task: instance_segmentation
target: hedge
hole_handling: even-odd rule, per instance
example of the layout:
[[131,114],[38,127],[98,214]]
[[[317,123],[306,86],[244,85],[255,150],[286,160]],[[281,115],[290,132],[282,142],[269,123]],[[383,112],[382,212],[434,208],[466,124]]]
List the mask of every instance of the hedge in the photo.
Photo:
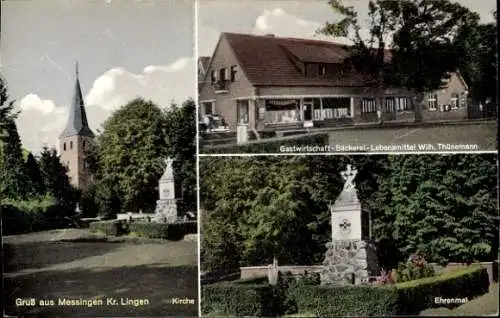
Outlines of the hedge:
[[[221,316],[273,316],[298,313],[302,314],[307,313],[320,317],[347,316],[376,316],[417,315],[424,309],[444,306],[434,302],[434,297],[451,298],[466,298],[470,299],[488,292],[489,282],[487,270],[480,266],[472,265],[468,267],[456,269],[437,276],[424,278],[393,285],[375,286],[350,285],[346,286],[323,286],[307,284],[299,281],[271,286],[267,284],[256,284],[264,279],[258,278],[202,286],[202,314],[215,314]],[[449,305],[456,306],[460,304]]]
[[182,222],[169,224],[167,223],[138,222],[133,222],[129,224],[129,231],[141,237],[156,238],[172,240],[181,240],[187,234],[192,234],[197,233],[197,221],[189,221],[187,222]]
[[125,222],[120,221],[116,220],[107,220],[109,221],[104,221],[92,222],[89,224],[89,228],[91,232],[100,232],[105,234],[109,236],[114,236],[123,235],[128,233],[128,229],[125,223]]
[[238,145],[230,144],[232,145],[223,146],[203,147],[202,152],[210,154],[211,153],[280,153],[280,147],[303,146],[316,146],[323,147],[329,144],[328,135],[327,133],[317,133],[313,134],[308,134],[291,137],[277,138],[273,138],[273,140],[264,140],[257,142],[251,142],[246,144]]
[[447,305],[435,303],[435,297],[439,297],[452,299],[457,298],[467,298],[470,300],[477,296],[487,293],[489,288],[489,278],[487,269],[478,264],[474,264],[467,267],[455,269],[437,276],[424,278],[412,281],[401,283],[395,285],[398,291],[399,298],[398,302],[403,310],[402,314],[417,314],[421,311],[428,308],[449,306],[454,308],[460,304],[453,304]]
[[275,301],[275,287],[267,284],[251,285],[253,284],[236,284],[229,282],[226,282],[203,286],[202,289],[202,301],[201,303],[202,315],[214,314],[218,316],[258,316],[256,317],[276,316],[280,309],[276,308],[281,304]]
[[107,235],[113,236],[126,235],[132,233],[138,236],[142,237],[175,240],[180,240],[187,234],[192,234],[197,233],[197,222],[195,221],[182,222],[169,224],[165,223],[143,222],[134,222],[128,223],[124,221],[112,220],[108,221],[92,222],[89,226],[90,230],[96,232],[101,232]]
[[308,312],[313,314],[318,317],[349,316],[392,316],[398,314],[398,294],[394,288],[389,288],[366,286],[334,286],[302,285],[297,285],[290,288],[287,294],[289,310],[289,313],[295,312],[302,313]]
[[57,204],[49,197],[23,201],[5,201],[0,207],[2,222],[3,224],[2,235],[13,235],[39,231],[49,230],[59,228],[65,226],[65,221],[64,216],[71,215],[73,212],[66,208]]

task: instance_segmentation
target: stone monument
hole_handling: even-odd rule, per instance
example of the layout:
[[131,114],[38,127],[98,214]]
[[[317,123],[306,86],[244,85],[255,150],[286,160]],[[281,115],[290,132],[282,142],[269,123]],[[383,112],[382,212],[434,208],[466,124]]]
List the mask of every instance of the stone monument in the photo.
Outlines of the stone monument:
[[328,243],[322,270],[321,275],[321,285],[328,285],[355,284],[365,284],[369,282],[369,278],[378,275],[378,270],[376,253],[374,245],[371,241],[371,216],[369,211],[363,208],[359,200],[354,182],[357,172],[351,165],[347,165],[347,170],[341,173],[345,182],[343,190],[333,205],[329,206],[331,214],[332,241]]
[[159,199],[156,203],[155,215],[152,220],[155,222],[169,223],[173,223],[178,220],[177,209],[177,201],[175,195],[175,187],[173,169],[172,164],[173,160],[169,158],[166,161],[166,167],[162,176],[159,181]]

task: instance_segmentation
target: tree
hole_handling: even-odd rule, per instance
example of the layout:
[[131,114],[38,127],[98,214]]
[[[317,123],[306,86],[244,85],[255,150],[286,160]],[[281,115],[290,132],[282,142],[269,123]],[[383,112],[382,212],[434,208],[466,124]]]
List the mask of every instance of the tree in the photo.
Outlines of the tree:
[[173,167],[174,169],[174,177],[178,186],[176,190],[181,196],[182,200],[179,205],[179,210],[180,214],[190,211],[193,212],[197,211],[196,174],[196,106],[193,100],[189,99],[180,107],[174,104],[165,112],[165,124],[164,128],[166,135],[165,139],[167,147],[167,155],[174,159]]
[[481,24],[478,19],[472,19],[468,23],[463,25],[459,30],[454,42],[457,52],[459,64],[459,68],[464,78],[469,85],[469,96],[475,102],[485,104],[489,98],[496,104],[497,98],[497,51],[496,47],[497,27],[496,23]]
[[[119,200],[123,209],[130,211],[137,211],[141,209],[147,212],[153,212],[158,195],[158,180],[161,176],[165,165],[164,160],[167,155],[167,148],[164,131],[164,114],[157,106],[150,101],[146,101],[142,99],[136,99],[126,104],[107,119],[103,126],[104,130],[98,138],[98,177],[102,182],[102,186],[109,185],[119,188],[115,191],[107,190],[110,195],[120,195]],[[110,203],[111,198],[105,200]]]
[[21,142],[14,119],[11,118],[5,122],[5,134],[3,138],[2,152],[3,154],[2,166],[0,172],[0,192],[4,197],[14,199],[24,199],[33,193],[32,183],[25,169]]
[[9,96],[7,92],[7,87],[5,82],[2,76],[0,74],[0,137],[4,136],[3,132],[4,133],[10,123],[10,121],[16,119],[18,113],[14,109],[14,101],[9,101]]
[[18,113],[14,111],[14,101],[9,101],[9,97],[7,91],[7,87],[5,82],[2,76],[0,74],[0,171],[2,171],[3,167],[4,153],[3,146],[7,139],[7,130],[9,127],[12,128],[11,125],[12,121],[16,119]]
[[425,92],[438,89],[445,85],[450,73],[458,70],[460,65],[459,60],[459,52],[454,42],[461,27],[479,19],[479,15],[472,12],[467,8],[457,3],[446,0],[405,0],[403,1],[383,1],[394,25],[392,52],[393,57],[388,76],[389,80],[413,91],[417,97],[417,103],[421,103]]
[[476,260],[490,260],[495,258],[498,247],[498,229],[499,221],[496,209],[497,194],[496,171],[496,163],[493,155],[465,155],[449,155],[389,156],[384,176],[379,179],[379,191],[370,198],[374,211],[374,230],[377,240],[390,239],[404,258],[418,250],[424,252],[428,261],[445,262],[464,262]]
[[32,195],[36,196],[40,196],[45,194],[45,188],[40,169],[37,161],[31,152],[30,152],[27,157],[25,164],[25,170],[29,178],[32,185],[32,189],[33,191]]
[[[378,97],[377,106],[382,121],[385,109],[384,104],[384,92],[387,87],[394,86],[404,87],[414,92],[417,97],[417,104],[413,106],[416,121],[421,121],[420,106],[423,96],[423,92],[441,87],[449,73],[458,67],[457,57],[452,40],[456,35],[456,31],[460,26],[474,18],[473,14],[464,7],[446,0],[371,0],[368,4],[369,23],[367,28],[370,36],[366,40],[361,34],[363,27],[359,21],[358,15],[353,6],[345,6],[341,0],[331,0],[329,3],[334,12],[340,14],[343,18],[337,23],[327,23],[318,32],[328,35],[339,36],[350,36],[354,44],[351,48],[351,57],[348,62],[353,64],[357,70],[366,74],[375,79]],[[388,40],[392,40],[390,51],[386,49]]]
[[42,150],[39,161],[39,165],[43,181],[44,187],[49,195],[55,199],[57,204],[64,208],[65,213],[73,213],[74,211],[78,196],[78,192],[71,184],[67,172],[67,168],[62,163],[57,153],[56,149],[45,147]]

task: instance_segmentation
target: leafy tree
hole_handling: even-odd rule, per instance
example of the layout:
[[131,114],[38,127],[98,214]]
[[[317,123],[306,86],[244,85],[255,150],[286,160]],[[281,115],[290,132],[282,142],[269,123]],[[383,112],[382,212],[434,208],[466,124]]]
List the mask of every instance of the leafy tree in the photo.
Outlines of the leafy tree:
[[[165,141],[163,127],[164,115],[160,109],[150,101],[146,101],[142,99],[135,99],[116,111],[103,125],[104,130],[98,138],[98,147],[99,177],[102,181],[101,186],[110,185],[116,185],[118,191],[108,189],[106,193],[120,195],[121,207],[130,211],[137,211],[142,208],[145,212],[153,212],[157,198],[157,188],[158,180],[161,176],[164,166],[164,159],[167,154],[167,146]],[[111,197],[104,201],[110,202]],[[103,192],[105,188],[100,188]]]
[[393,38],[392,52],[393,56],[388,78],[393,82],[409,89],[416,93],[418,103],[421,103],[425,92],[441,88],[449,77],[450,72],[456,72],[460,66],[459,59],[459,52],[454,41],[461,27],[479,19],[479,14],[471,12],[468,8],[449,0],[405,0],[403,1],[382,1],[395,27]]
[[37,161],[31,152],[29,152],[25,164],[25,170],[29,178],[32,185],[33,192],[32,194],[36,196],[40,196],[45,194],[45,189],[44,184],[39,166]]
[[[17,117],[17,113],[14,109],[14,101],[9,101],[9,96],[7,90],[7,86],[3,77],[0,75],[0,173],[5,173],[3,172],[6,168],[4,166],[4,159],[6,152],[4,149],[4,145],[9,139],[8,131],[13,129],[12,124]],[[6,186],[3,186],[4,182],[0,182],[0,196],[2,193],[2,191],[6,191]],[[3,195],[7,195],[5,192]]]
[[197,212],[196,202],[197,202],[196,183],[196,105],[191,99],[184,102],[180,108],[176,104],[172,104],[165,114],[164,127],[166,135],[167,155],[174,159],[173,167],[174,169],[174,177],[178,186],[176,190],[180,195],[182,199],[179,203],[179,209],[180,215],[188,211]]
[[28,196],[33,193],[31,180],[26,172],[24,162],[21,142],[14,119],[9,119],[5,124],[5,135],[3,145],[3,153],[2,168],[0,172],[0,193],[7,198],[18,199],[24,199]]
[[57,153],[56,149],[45,147],[42,150],[39,161],[39,165],[44,185],[48,195],[52,196],[56,201],[58,205],[62,206],[67,213],[73,213],[74,211],[78,196],[78,192],[71,184],[67,172],[67,168],[62,163]]
[[2,137],[5,137],[5,133],[7,129],[10,124],[11,120],[15,120],[18,114],[14,109],[14,101],[9,101],[9,96],[7,92],[7,87],[5,81],[0,74],[0,142]]
[[457,36],[454,41],[458,57],[460,71],[469,86],[471,100],[485,104],[487,99],[491,99],[495,104],[497,100],[497,75],[496,71],[498,67],[496,46],[497,36],[497,27],[496,23],[481,24],[478,19],[473,19],[459,29]]
[[89,204],[94,204],[98,209],[98,215],[106,219],[115,219],[117,213],[121,213],[123,206],[122,197],[120,192],[119,185],[109,178],[100,179],[89,188],[89,194],[95,194],[95,201]]
[[424,252],[428,260],[438,262],[484,260],[495,258],[498,247],[498,215],[496,210],[497,192],[495,158],[491,155],[424,155],[416,156],[409,155],[405,156],[389,156],[385,176],[379,179],[379,191],[371,198],[374,209],[374,230],[377,240],[386,239],[391,240],[404,258],[417,251]]

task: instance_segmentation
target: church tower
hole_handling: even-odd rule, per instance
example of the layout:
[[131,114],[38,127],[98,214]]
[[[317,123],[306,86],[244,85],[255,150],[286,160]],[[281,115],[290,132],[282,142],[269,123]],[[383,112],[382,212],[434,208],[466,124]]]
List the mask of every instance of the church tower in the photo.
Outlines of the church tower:
[[59,150],[62,163],[68,168],[68,175],[73,186],[82,190],[86,189],[90,180],[90,174],[86,167],[85,160],[85,151],[94,135],[88,124],[83,97],[79,80],[78,63],[76,65],[76,77],[73,97],[67,123],[65,129],[59,137]]

